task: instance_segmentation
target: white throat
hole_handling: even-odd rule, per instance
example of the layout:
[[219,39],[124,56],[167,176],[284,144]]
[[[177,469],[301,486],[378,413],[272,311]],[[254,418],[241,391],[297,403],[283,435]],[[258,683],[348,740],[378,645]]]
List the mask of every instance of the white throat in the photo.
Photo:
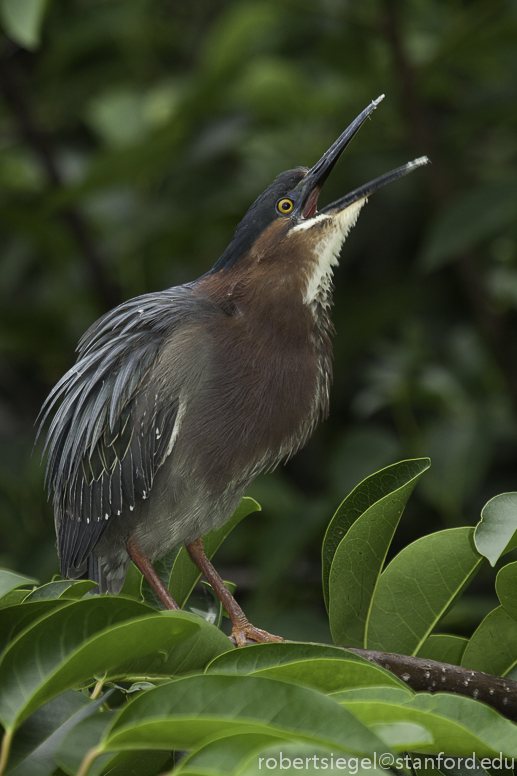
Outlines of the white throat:
[[368,199],[364,198],[353,203],[344,210],[332,215],[322,214],[298,225],[293,229],[292,233],[308,229],[315,229],[314,261],[311,265],[303,300],[305,304],[310,305],[316,302],[328,306],[330,299],[330,290],[333,268],[338,265],[340,250],[351,228],[355,225],[360,211]]

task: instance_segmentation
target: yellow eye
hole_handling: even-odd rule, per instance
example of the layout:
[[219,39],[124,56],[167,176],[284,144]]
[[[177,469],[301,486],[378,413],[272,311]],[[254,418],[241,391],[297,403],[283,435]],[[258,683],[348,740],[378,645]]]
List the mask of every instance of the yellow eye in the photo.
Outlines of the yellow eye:
[[294,206],[294,202],[290,199],[286,198],[283,198],[278,201],[276,206],[279,213],[284,214],[289,214],[293,210]]

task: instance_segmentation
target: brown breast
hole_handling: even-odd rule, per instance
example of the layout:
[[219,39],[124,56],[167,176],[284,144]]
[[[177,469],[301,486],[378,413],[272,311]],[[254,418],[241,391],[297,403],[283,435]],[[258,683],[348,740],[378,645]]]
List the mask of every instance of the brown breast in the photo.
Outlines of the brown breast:
[[283,245],[282,236],[270,232],[285,225],[278,221],[242,260],[231,268],[200,279],[196,290],[215,301],[227,313],[213,318],[207,333],[213,344],[213,378],[208,381],[199,399],[203,414],[209,406],[211,437],[205,443],[206,454],[213,463],[214,456],[221,456],[221,468],[250,472],[269,468],[295,452],[305,443],[320,419],[327,414],[329,389],[331,380],[331,347],[328,331],[330,324],[327,316],[323,322],[316,316],[314,309],[303,302],[306,279],[304,259],[291,241]]

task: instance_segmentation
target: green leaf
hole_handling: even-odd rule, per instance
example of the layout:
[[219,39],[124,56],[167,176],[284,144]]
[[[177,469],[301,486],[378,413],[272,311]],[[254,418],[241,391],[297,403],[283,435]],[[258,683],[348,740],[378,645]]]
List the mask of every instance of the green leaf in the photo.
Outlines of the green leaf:
[[408,749],[417,749],[424,744],[432,744],[434,740],[432,734],[426,728],[419,724],[412,722],[385,722],[372,725],[371,729],[391,748],[404,751]]
[[11,750],[8,769],[9,776],[51,776],[56,770],[55,754],[67,734],[82,720],[96,713],[109,697],[111,691],[93,702],[80,692],[70,690],[48,702],[29,717],[16,733]]
[[[181,547],[177,546],[160,559],[154,561],[153,565],[155,570],[165,586],[168,586],[173,566]],[[154,589],[151,586],[146,578],[142,576],[140,587],[144,602],[157,609],[164,610],[165,608]],[[134,587],[136,587],[136,580],[133,581]]]
[[517,663],[517,623],[502,606],[496,608],[484,618],[470,639],[465,650],[461,664],[465,667],[502,677],[506,675]]
[[96,583],[89,580],[80,581],[76,582],[68,580],[51,582],[37,588],[28,595],[24,600],[25,602],[41,600],[60,599],[66,599],[77,600],[81,598],[90,590],[97,586]]
[[132,562],[129,565],[123,587],[119,594],[123,597],[134,598],[135,600],[142,601],[142,588],[144,577]]
[[38,47],[40,40],[40,35],[43,19],[47,4],[47,0],[1,0],[0,13],[3,26],[9,37],[21,46],[32,51]]
[[76,581],[60,595],[60,599],[67,599],[78,600],[86,596],[86,594],[98,587],[97,583],[96,583],[91,580],[79,580],[81,581]]
[[215,673],[265,676],[315,688],[326,693],[332,693],[345,688],[372,685],[404,686],[402,682],[391,673],[355,654],[342,649],[301,643],[271,643],[255,645],[245,650],[235,650],[215,659],[206,669],[206,673]]
[[447,202],[443,211],[439,212],[428,234],[420,261],[421,265],[428,271],[434,270],[444,265],[449,259],[474,246],[482,240],[498,231],[505,225],[514,221],[517,213],[517,185],[513,180],[479,188],[465,193],[452,202]]
[[145,748],[190,749],[206,741],[207,737],[219,737],[238,732],[287,735],[293,740],[306,740],[316,744],[330,744],[344,751],[371,754],[383,744],[350,714],[341,717],[342,707],[326,696],[312,689],[258,676],[203,675],[184,678],[145,692],[122,710],[102,745],[103,750],[141,749]]
[[[140,752],[121,753],[109,759],[109,776],[127,776],[131,773],[137,776],[161,776],[169,768],[174,768],[174,753],[158,751],[144,751]],[[93,770],[88,776],[94,776]],[[75,771],[71,776],[75,776]]]
[[437,661],[454,665],[462,665],[462,657],[469,640],[462,637],[446,634],[431,634],[424,642],[418,652],[419,657]]
[[408,498],[423,472],[431,465],[429,459],[416,459],[391,466],[373,475],[358,486],[343,503],[332,520],[324,540],[323,557],[323,588],[328,584],[328,608],[333,641],[345,646],[363,648],[367,645],[372,600],[390,544]]
[[381,577],[373,601],[368,639],[368,648],[416,656],[432,631],[455,602],[480,568],[483,559],[476,550],[473,543],[473,528],[465,527],[437,532],[419,539],[402,550],[389,565]]
[[[216,593],[211,584],[201,579],[201,584],[205,592],[209,594],[209,605],[202,610],[198,610],[193,604],[190,598],[189,609],[193,612],[202,616],[218,628],[220,628],[224,616],[229,620],[229,616]],[[236,584],[227,580],[223,580],[225,585],[232,595],[235,595]]]
[[[56,755],[56,761],[62,770],[69,774],[75,775],[78,771],[84,758],[89,751],[97,746],[117,716],[117,710],[109,710],[99,714],[86,718],[69,731],[62,741]],[[95,776],[105,770],[110,760],[117,756],[109,752],[95,759],[88,771],[88,776]]]
[[155,613],[148,606],[132,601],[113,598],[100,598],[74,602],[40,620],[11,643],[4,653],[0,662],[0,718],[7,729],[12,729],[42,704],[64,691],[99,674],[113,678],[130,673],[156,675],[168,659],[176,644],[188,638],[201,627],[211,628],[207,623],[188,613],[171,612]]
[[497,757],[501,751],[504,756],[513,757],[517,756],[517,726],[497,713],[494,709],[464,696],[441,693],[431,694],[419,693],[411,699],[398,704],[387,702],[349,701],[343,703],[352,713],[366,725],[373,725],[405,721],[420,725],[431,733],[434,740],[432,744],[420,744],[418,750],[423,753],[453,753],[457,756],[471,756],[474,751],[477,757]]
[[214,658],[227,652],[232,653],[236,651],[234,646],[227,636],[214,625],[195,614],[183,612],[196,623],[200,623],[201,627],[197,630],[187,639],[177,644],[167,659],[164,654],[164,661],[160,669],[160,675],[164,676],[179,675],[202,671]]
[[47,601],[40,601],[25,603],[7,607],[0,610],[0,653],[4,649],[11,640],[38,619],[47,615],[52,611],[62,608],[67,605],[68,601],[61,599],[52,599]]
[[509,551],[517,546],[517,493],[511,492],[497,495],[486,503],[481,512],[481,520],[476,526],[474,538],[476,547],[480,553],[488,559],[493,567],[504,553]]
[[206,668],[207,673],[237,674],[244,675],[272,667],[307,659],[324,658],[342,659],[346,661],[352,660],[363,663],[364,659],[342,648],[333,646],[299,642],[292,642],[276,643],[272,642],[250,646],[245,649],[236,649],[214,659]]
[[[275,733],[269,734],[265,733],[238,733],[234,735],[230,734],[212,741],[205,745],[200,747],[182,761],[174,772],[175,776],[185,776],[193,774],[209,773],[213,776],[228,776],[228,774],[241,773],[241,767],[252,758],[256,769],[258,762],[258,753],[277,743],[279,736]],[[291,741],[286,737],[282,746]]]
[[0,609],[17,605],[23,602],[27,596],[27,590],[22,589],[18,588],[10,591],[0,598]]
[[331,697],[339,703],[351,702],[384,702],[397,704],[401,704],[414,697],[415,693],[409,686],[405,685],[396,687],[392,686],[376,686],[348,689],[333,693]]
[[505,610],[513,619],[517,621],[517,562],[513,562],[505,566],[498,572],[495,584],[496,592],[501,604]]
[[[71,776],[76,775],[84,758],[90,750],[97,746],[107,730],[116,717],[118,711],[112,710],[86,719],[75,726],[64,739],[56,754],[56,760],[61,769]],[[156,776],[171,766],[170,752],[152,751],[146,751],[140,752],[130,751],[128,752],[111,752],[98,756],[89,767],[87,776],[100,776],[107,773],[112,776]]]
[[38,581],[33,578],[4,569],[0,569],[0,597],[2,597],[11,591],[21,586],[25,587],[31,585],[37,585]]
[[[181,608],[184,606],[201,574],[198,568],[191,560],[186,548],[182,547],[175,558],[169,581],[169,590],[172,596]],[[209,532],[203,539],[206,557],[211,559],[228,534],[237,526],[240,521],[250,514],[261,509],[259,504],[252,499],[245,496],[231,517],[221,528]]]
[[367,661],[359,662],[352,660],[337,660],[330,658],[318,658],[316,659],[302,660],[253,672],[255,675],[264,676],[315,688],[325,693],[332,693],[343,689],[368,686],[401,686],[402,681],[389,672]]
[[[174,774],[180,776],[228,776],[232,774],[240,776],[257,776],[263,772],[295,774],[301,772],[316,776],[321,770],[334,772],[346,769],[355,776],[378,771],[372,767],[363,770],[356,758],[347,757],[344,753],[336,751],[331,747],[298,742],[294,744],[287,736],[282,740],[280,736],[253,734],[239,734],[217,739],[198,749],[180,763]],[[373,761],[366,764],[373,766]]]
[[[329,583],[330,571],[337,548],[346,535],[351,526],[374,504],[383,498],[406,484],[418,473],[428,468],[430,464],[428,459],[418,459],[416,468],[413,461],[404,461],[390,466],[368,477],[355,488],[344,500],[338,508],[327,528],[324,538],[322,550],[322,572],[324,597],[327,609],[329,608]],[[427,461],[427,466],[421,469],[421,460]]]
[[287,743],[267,747],[255,754],[238,772],[239,776],[258,776],[264,772],[293,776],[301,773],[305,776],[321,776],[321,772],[326,773],[347,773],[356,776],[365,776],[382,773],[381,768],[374,768],[373,761],[368,758],[358,758],[343,756],[329,748],[301,743]]

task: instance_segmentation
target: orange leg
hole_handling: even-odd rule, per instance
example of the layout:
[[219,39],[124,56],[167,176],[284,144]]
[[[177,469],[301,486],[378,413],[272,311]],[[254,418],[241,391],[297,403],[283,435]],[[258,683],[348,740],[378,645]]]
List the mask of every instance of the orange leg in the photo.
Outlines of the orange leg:
[[204,550],[202,539],[200,538],[185,546],[192,560],[196,564],[217,594],[233,623],[232,635],[238,647],[247,645],[247,639],[262,643],[267,642],[281,642],[285,640],[280,637],[276,636],[255,627],[248,621],[243,611],[225,585],[221,577],[206,556]]
[[142,552],[132,537],[130,537],[126,544],[126,548],[130,558],[143,575],[147,580],[162,602],[166,609],[173,610],[179,610],[179,607],[173,598],[154,568],[150,560]]

